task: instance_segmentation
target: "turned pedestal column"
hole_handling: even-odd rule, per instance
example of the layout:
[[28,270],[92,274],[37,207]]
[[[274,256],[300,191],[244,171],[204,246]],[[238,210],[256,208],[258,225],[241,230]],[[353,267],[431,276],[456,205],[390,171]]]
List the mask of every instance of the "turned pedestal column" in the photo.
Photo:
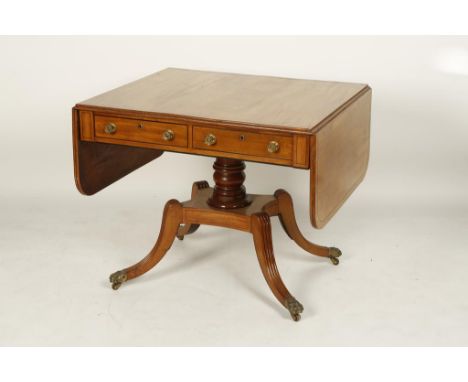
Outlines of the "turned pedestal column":
[[251,198],[247,196],[245,186],[243,185],[245,178],[245,164],[243,161],[239,160],[224,158],[217,158],[213,166],[214,172],[213,178],[215,182],[215,185],[212,196],[207,201],[208,205],[215,208],[232,209],[244,207],[252,203]]

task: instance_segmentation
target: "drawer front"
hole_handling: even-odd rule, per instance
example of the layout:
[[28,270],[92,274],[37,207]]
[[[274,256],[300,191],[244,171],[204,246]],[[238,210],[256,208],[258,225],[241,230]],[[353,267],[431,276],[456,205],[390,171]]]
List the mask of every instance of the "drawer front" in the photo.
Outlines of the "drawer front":
[[169,146],[187,147],[187,126],[176,124],[124,118],[95,115],[95,134],[96,138],[102,137],[102,138],[159,144]]
[[223,129],[200,126],[194,126],[193,131],[193,147],[198,149],[219,151],[256,156],[266,158],[272,158],[292,160],[293,142],[292,136],[281,135],[268,133],[255,133],[238,130]]

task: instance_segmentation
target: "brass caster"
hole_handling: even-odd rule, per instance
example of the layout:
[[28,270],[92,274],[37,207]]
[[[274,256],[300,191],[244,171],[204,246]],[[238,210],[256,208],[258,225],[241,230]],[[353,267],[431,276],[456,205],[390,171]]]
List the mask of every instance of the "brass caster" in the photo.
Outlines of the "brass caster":
[[334,266],[339,264],[339,261],[338,256],[339,258],[342,254],[342,253],[339,249],[334,247],[330,247],[329,250],[329,257]]
[[184,235],[180,235],[178,234],[176,235],[177,239],[182,240],[180,241],[184,240]]
[[335,257],[331,256],[329,256],[330,259],[333,265],[339,265],[339,259]]
[[298,321],[301,319],[301,315],[298,313],[294,313],[296,314],[291,314],[293,320],[297,322]]
[[303,307],[294,297],[290,296],[291,297],[288,297],[285,303],[286,306],[290,313],[293,320],[295,321],[299,321],[301,317],[300,313],[304,312],[303,311]]
[[119,289],[122,284],[123,283],[118,282],[116,283],[112,283],[112,289],[115,290]]
[[127,281],[127,274],[122,271],[118,271],[110,275],[109,279],[112,284],[112,289],[115,290],[119,289],[123,282]]

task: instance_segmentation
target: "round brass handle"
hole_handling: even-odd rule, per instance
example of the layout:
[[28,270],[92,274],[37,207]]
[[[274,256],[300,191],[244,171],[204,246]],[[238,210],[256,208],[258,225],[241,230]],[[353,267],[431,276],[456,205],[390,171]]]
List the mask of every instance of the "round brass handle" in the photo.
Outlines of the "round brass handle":
[[205,138],[204,143],[209,146],[215,145],[217,140],[215,135],[213,134],[208,134]]
[[280,148],[280,144],[278,142],[274,141],[270,141],[267,146],[267,148],[268,152],[273,153],[274,153],[278,152]]
[[163,139],[166,141],[172,141],[175,137],[175,135],[173,131],[171,130],[165,130],[163,134]]
[[108,123],[104,128],[105,133],[108,134],[115,134],[117,130],[117,128],[116,124],[112,123]]

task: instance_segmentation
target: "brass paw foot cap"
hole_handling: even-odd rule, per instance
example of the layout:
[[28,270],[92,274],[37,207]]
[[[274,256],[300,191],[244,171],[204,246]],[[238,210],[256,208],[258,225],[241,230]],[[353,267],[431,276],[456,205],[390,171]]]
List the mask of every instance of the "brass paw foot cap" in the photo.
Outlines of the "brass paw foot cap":
[[125,272],[121,271],[118,271],[110,275],[109,280],[112,284],[112,289],[116,290],[120,287],[123,282],[127,281],[127,275]]
[[338,248],[334,247],[330,247],[329,250],[329,256],[328,256],[333,264],[334,265],[338,265],[339,263],[339,261],[338,256],[339,258],[342,254],[342,253]]
[[291,314],[293,320],[297,322],[298,321],[301,319],[301,315],[298,313],[294,313],[296,314]]
[[304,308],[303,308],[302,304],[297,301],[294,297],[290,296],[291,297],[288,297],[285,303],[285,304],[291,315],[294,321],[299,321],[301,317],[300,313],[302,313]]
[[335,247],[330,247],[329,250],[329,256],[331,256],[337,258],[341,256],[342,254],[341,250]]

